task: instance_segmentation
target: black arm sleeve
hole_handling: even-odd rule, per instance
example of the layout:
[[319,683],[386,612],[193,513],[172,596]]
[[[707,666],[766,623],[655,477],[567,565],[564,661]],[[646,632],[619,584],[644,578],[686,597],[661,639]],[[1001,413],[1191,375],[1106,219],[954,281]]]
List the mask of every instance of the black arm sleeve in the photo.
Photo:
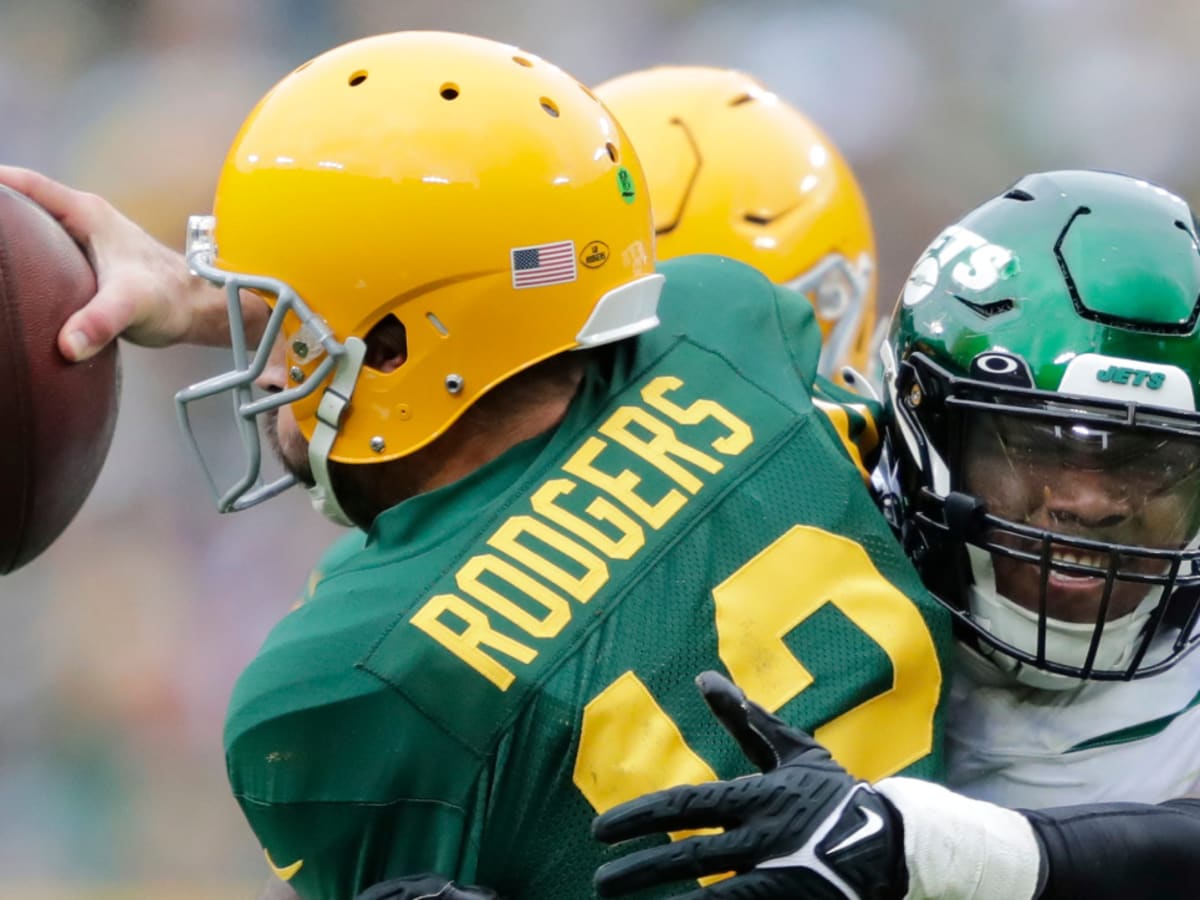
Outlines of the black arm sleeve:
[[1124,803],[1093,804],[1023,812],[1030,820],[1045,851],[1045,883],[1038,900],[1065,900],[1072,897],[1093,900],[1181,900],[1200,896],[1200,799],[1178,799],[1159,805]]

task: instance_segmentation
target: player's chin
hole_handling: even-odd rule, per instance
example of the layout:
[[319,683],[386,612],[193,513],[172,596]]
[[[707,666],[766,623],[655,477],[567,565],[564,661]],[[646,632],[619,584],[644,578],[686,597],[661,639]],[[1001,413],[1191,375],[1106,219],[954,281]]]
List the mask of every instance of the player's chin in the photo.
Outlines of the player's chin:
[[306,453],[302,461],[287,458],[281,456],[280,460],[285,469],[302,484],[305,488],[311,488],[315,486],[315,481],[310,464],[309,465]]
[[278,410],[271,410],[266,414],[263,427],[272,451],[285,470],[307,488],[315,486],[315,481],[309,461],[307,443],[290,413],[280,416]]

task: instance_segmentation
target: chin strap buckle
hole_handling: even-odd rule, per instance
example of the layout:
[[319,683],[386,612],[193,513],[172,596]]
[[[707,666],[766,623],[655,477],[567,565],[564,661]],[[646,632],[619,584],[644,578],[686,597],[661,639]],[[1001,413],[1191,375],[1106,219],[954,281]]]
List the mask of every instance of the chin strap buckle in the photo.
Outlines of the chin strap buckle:
[[337,437],[342,418],[346,411],[365,357],[365,344],[360,338],[348,337],[344,346],[344,353],[339,360],[333,379],[326,389],[318,408],[317,423],[309,443],[309,460],[315,484],[308,492],[315,508],[336,524],[349,526],[353,524],[341,506],[331,484],[328,465],[330,452]]

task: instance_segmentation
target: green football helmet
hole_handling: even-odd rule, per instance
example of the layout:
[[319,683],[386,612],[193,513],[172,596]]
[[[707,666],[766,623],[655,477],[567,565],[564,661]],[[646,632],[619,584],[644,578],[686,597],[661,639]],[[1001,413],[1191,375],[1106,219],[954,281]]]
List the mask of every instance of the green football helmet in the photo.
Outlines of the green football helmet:
[[1021,683],[1047,688],[1073,688],[1082,679],[1132,679],[1162,672],[1196,647],[1200,591],[1200,334],[1200,256],[1196,218],[1182,198],[1146,181],[1108,172],[1062,171],[1028,175],[941,233],[919,259],[901,293],[881,353],[891,422],[885,466],[876,476],[885,503],[928,587],[957,616],[965,643]]

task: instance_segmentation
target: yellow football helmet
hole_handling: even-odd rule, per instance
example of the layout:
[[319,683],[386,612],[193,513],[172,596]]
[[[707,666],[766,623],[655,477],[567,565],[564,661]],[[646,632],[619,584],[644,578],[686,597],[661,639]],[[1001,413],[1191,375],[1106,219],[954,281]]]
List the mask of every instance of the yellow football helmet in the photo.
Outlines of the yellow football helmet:
[[[328,51],[288,75],[259,102],[238,133],[221,172],[212,217],[193,218],[188,258],[195,272],[229,289],[236,369],[180,393],[178,402],[187,432],[187,404],[200,397],[234,389],[250,464],[233,489],[216,491],[221,509],[243,509],[287,485],[258,485],[256,414],[291,402],[319,483],[326,482],[326,460],[366,464],[410,455],[444,432],[475,400],[499,382],[557,352],[615,341],[654,327],[662,276],[653,274],[653,234],[649,201],[640,164],[621,127],[589,90],[561,69],[514,47],[466,35],[408,31],[362,39]],[[407,344],[404,364],[389,372],[362,363],[368,333],[389,316],[403,325]],[[239,288],[259,291],[273,307],[268,333],[255,352],[246,349],[234,295]],[[252,400],[249,386],[264,368],[272,343],[282,334],[288,352],[289,387],[276,396]]]
[[836,146],[809,119],[747,75],[735,71],[704,67],[658,67],[627,74],[602,84],[594,90],[626,128],[643,163],[651,191],[659,260],[692,253],[715,253],[753,265],[776,283],[793,287],[812,300],[825,338],[820,371],[836,376],[844,364],[866,373],[875,324],[876,256],[869,211],[855,177]]

